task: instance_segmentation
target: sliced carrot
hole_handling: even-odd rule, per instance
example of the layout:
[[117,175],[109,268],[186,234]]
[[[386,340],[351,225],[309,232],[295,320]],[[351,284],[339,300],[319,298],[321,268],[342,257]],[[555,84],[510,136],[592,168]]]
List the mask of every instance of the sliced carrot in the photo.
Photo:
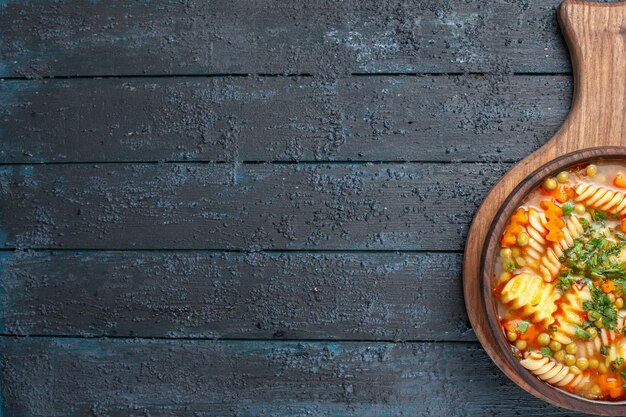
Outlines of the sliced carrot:
[[550,231],[546,236],[546,240],[556,243],[560,242],[564,237],[564,233],[562,231],[558,230],[550,230]]
[[501,245],[504,247],[510,247],[516,244],[516,238],[519,233],[524,230],[524,226],[528,225],[528,218],[524,209],[520,208],[513,214],[510,221],[503,234],[501,241]]
[[519,208],[511,218],[511,223],[527,226],[529,222],[527,217],[526,212],[523,208]]
[[557,188],[553,190],[552,194],[555,199],[559,202],[561,203],[565,203],[569,198],[567,191],[568,187],[564,184],[559,184]]
[[609,376],[606,374],[599,374],[597,381],[603,392],[608,392],[611,398],[617,398],[622,396],[624,391],[619,380],[617,378]]
[[501,246],[507,248],[515,245],[516,243],[516,236],[510,233],[505,233],[502,237],[501,242]]
[[521,320],[509,320],[503,323],[503,327],[508,331],[515,332],[518,325]]
[[600,288],[601,288],[603,292],[607,294],[612,292],[615,291],[615,285],[613,281],[610,280],[603,283]]
[[561,228],[564,227],[564,222],[552,212],[546,212],[546,220],[547,218],[546,227],[549,232],[546,236],[546,240],[553,242],[560,242],[564,238],[564,234]]
[[616,176],[614,180],[614,185],[621,188],[626,188],[626,176],[621,172],[619,172]]
[[620,226],[622,233],[626,233],[626,218],[623,218],[620,223]]
[[546,211],[546,212],[550,212],[554,213],[557,217],[559,217],[563,216],[563,212],[561,208],[552,202],[548,200],[542,200],[540,203],[540,207]]
[[533,324],[530,324],[527,328],[526,332],[522,334],[519,334],[519,338],[528,341],[533,342],[535,341],[542,330],[540,327]]
[[541,209],[542,207],[545,211],[545,215],[547,221],[545,226],[548,230],[548,234],[546,236],[546,240],[553,242],[560,242],[564,238],[564,234],[561,229],[563,228],[565,224],[561,218],[563,216],[563,212],[561,208],[552,202],[547,200],[544,200],[540,202]]

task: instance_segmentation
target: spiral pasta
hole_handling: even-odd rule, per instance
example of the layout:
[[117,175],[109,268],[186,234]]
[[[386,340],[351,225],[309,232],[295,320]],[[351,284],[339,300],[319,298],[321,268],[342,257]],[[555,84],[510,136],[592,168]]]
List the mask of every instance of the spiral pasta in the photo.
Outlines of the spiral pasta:
[[547,249],[546,253],[541,259],[539,267],[543,278],[548,282],[552,282],[559,273],[561,268],[561,263],[559,259],[567,249],[573,245],[574,240],[583,233],[584,229],[577,217],[571,216],[565,224],[562,230],[564,237],[558,242],[551,247]]
[[581,289],[573,288],[572,291],[563,295],[560,311],[555,317],[558,324],[558,330],[551,333],[551,338],[564,345],[572,343],[576,333],[576,329],[581,327],[583,323],[582,315],[584,315],[583,303],[591,298],[590,290],[586,286]]
[[575,201],[580,202],[584,202],[586,206],[613,214],[626,214],[626,194],[619,191],[612,190],[606,187],[580,182],[575,189],[577,196]]
[[552,285],[543,281],[539,276],[527,273],[523,273],[511,279],[502,290],[501,296],[501,300],[504,304],[508,304],[511,308],[520,309],[522,316],[531,318],[531,322],[544,322],[547,324],[553,323],[554,319],[552,315],[557,309],[555,302],[561,297],[554,289]]
[[540,379],[546,382],[559,387],[564,387],[570,385],[570,388],[581,389],[590,382],[588,375],[584,374],[577,367],[564,365],[553,360],[539,352],[529,352],[520,362],[521,365]]
[[527,227],[527,232],[529,235],[529,243],[526,252],[526,262],[532,265],[537,265],[546,248],[546,241],[544,237],[547,232],[545,225],[547,220],[544,213],[530,207],[528,214],[529,223]]

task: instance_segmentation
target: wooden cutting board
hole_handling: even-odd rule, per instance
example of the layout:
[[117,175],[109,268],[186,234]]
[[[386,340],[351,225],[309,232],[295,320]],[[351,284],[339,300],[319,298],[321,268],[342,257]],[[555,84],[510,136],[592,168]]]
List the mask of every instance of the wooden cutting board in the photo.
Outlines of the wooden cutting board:
[[556,158],[575,152],[581,159],[604,155],[612,147],[626,147],[626,2],[614,3],[595,3],[572,0],[565,0],[558,9],[558,19],[570,52],[574,75],[574,92],[571,110],[565,122],[554,136],[542,147],[516,165],[494,186],[479,209],[471,225],[466,244],[463,269],[464,294],[467,311],[474,330],[483,347],[502,371],[524,389],[536,396],[559,406],[597,414],[611,415],[624,414],[626,406],[607,406],[597,402],[569,400],[551,388],[541,392],[523,380],[512,366],[504,361],[488,323],[481,285],[482,281],[481,258],[490,227],[501,206],[518,185],[538,169]]

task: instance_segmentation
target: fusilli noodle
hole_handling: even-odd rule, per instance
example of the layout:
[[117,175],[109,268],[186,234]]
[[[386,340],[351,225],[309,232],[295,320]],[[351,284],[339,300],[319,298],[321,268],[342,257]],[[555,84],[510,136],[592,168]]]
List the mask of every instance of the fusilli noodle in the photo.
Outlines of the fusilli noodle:
[[548,324],[554,321],[552,314],[556,311],[557,307],[555,301],[560,298],[560,294],[554,290],[552,285],[543,281],[539,276],[528,273],[522,273],[509,281],[502,290],[501,299],[504,304],[509,304],[511,308],[520,309],[523,316],[530,317],[532,322],[544,322]]
[[586,286],[579,290],[575,286],[571,292],[564,294],[561,306],[560,313],[555,316],[558,323],[558,330],[551,334],[551,338],[565,345],[571,343],[573,338],[576,334],[576,327],[582,326],[583,320],[580,315],[584,315],[583,302],[591,298],[590,290]]
[[581,182],[577,186],[575,190],[577,196],[575,201],[579,202],[583,202],[589,207],[614,214],[626,214],[626,194],[605,187]]
[[568,366],[557,362],[539,352],[534,351],[526,354],[525,358],[520,361],[520,364],[540,379],[558,387],[564,387],[571,383],[570,387],[580,389],[589,383],[589,378],[577,368],[574,366]]
[[562,229],[564,236],[561,240],[552,247],[548,248],[545,255],[541,259],[539,267],[543,277],[548,282],[552,282],[559,273],[561,268],[561,263],[559,259],[563,254],[573,243],[575,239],[583,233],[584,229],[577,217],[571,216]]

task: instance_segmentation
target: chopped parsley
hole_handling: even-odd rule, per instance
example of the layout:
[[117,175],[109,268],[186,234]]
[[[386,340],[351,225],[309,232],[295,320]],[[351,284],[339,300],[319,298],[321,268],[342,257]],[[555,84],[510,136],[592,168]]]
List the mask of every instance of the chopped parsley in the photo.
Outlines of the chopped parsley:
[[583,309],[592,312],[593,317],[597,317],[602,320],[602,325],[607,329],[613,329],[616,325],[617,314],[618,314],[616,307],[612,304],[608,296],[600,289],[594,286],[591,290],[591,299],[583,302]]
[[612,361],[611,364],[611,368],[616,371],[624,362],[624,359],[620,357],[619,357]]
[[609,349],[608,346],[604,345],[602,345],[600,349],[600,354],[604,356],[605,356],[609,353]]
[[575,332],[577,337],[584,340],[587,340],[591,338],[591,334],[587,331],[583,329],[576,325],[574,325]]
[[573,203],[571,202],[567,202],[561,206],[562,211],[565,216],[571,216],[571,215],[573,212],[575,207]]
[[538,350],[545,356],[553,357],[553,353],[552,350],[548,347],[544,347],[546,346],[542,347]]
[[586,328],[590,327],[594,325],[593,321],[587,320],[585,320],[582,324],[583,327]]
[[604,226],[604,223],[607,219],[607,214],[604,212],[598,210],[590,209],[587,211],[591,214],[592,221],[602,223]]
[[564,290],[568,290],[571,286],[573,284],[574,284],[580,280],[581,278],[572,274],[569,270],[561,274],[558,278],[555,284],[557,288],[560,288]]
[[523,334],[526,332],[530,324],[528,321],[520,321],[517,325],[515,331],[520,333]]
[[575,239],[570,247],[564,251],[559,260],[563,263],[563,268],[556,282],[557,287],[567,291],[573,283],[577,282],[583,277],[595,280],[613,280],[617,288],[622,289],[626,281],[626,265],[616,259],[626,244],[626,235],[617,236],[620,240],[615,242],[608,239],[600,226],[597,223],[587,229],[584,234]]

